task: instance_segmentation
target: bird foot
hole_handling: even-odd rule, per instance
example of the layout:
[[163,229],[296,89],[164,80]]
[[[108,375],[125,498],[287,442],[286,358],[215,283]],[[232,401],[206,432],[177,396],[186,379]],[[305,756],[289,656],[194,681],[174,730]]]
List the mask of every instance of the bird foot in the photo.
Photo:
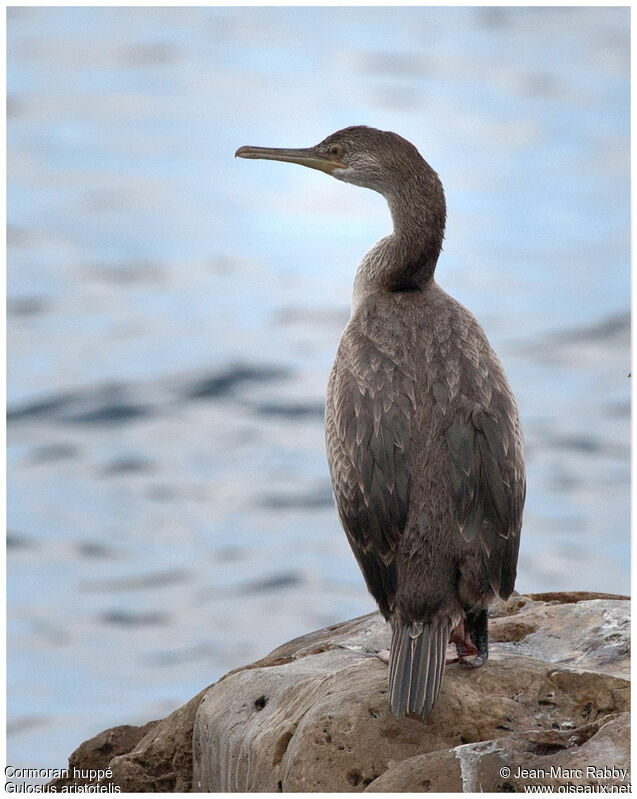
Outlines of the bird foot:
[[470,668],[479,668],[488,660],[488,643],[487,614],[485,610],[480,610],[477,614],[470,613],[453,631],[449,642],[455,644],[458,657],[450,662],[457,662],[461,665]]
[[483,653],[479,653],[478,655],[468,660],[462,657],[458,657],[457,662],[461,665],[468,668],[475,669],[481,667],[487,660],[487,656]]
[[461,621],[451,634],[449,642],[455,644],[458,655],[458,659],[461,660],[468,656],[478,655],[478,650],[472,641],[469,632],[465,628],[464,621]]

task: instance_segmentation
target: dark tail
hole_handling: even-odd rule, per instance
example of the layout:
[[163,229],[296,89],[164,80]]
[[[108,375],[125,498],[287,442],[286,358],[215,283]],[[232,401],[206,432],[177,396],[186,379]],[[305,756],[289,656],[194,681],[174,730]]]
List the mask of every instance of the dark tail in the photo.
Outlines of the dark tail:
[[451,629],[449,620],[437,618],[428,623],[401,624],[397,619],[393,630],[390,657],[389,680],[389,700],[392,712],[398,718],[403,718],[405,714],[425,716],[430,713],[437,699],[442,682],[445,667],[447,646]]

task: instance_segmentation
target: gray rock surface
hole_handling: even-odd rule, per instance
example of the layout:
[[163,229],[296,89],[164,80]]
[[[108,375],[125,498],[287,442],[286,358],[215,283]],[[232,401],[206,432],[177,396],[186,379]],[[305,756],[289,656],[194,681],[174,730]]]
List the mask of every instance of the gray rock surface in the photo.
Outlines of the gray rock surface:
[[[630,713],[625,712],[608,716],[575,730],[545,730],[514,733],[509,736],[415,756],[393,766],[368,786],[368,792],[426,792],[430,791],[485,792],[523,792],[531,785],[550,786],[557,791],[564,785],[629,786]],[[510,770],[509,776],[503,776],[505,768]],[[609,768],[615,772],[607,773]]]
[[[72,786],[85,791],[88,786],[103,787],[103,792],[108,792],[108,785],[116,786],[123,792],[190,792],[192,787],[192,735],[195,715],[205,690],[161,721],[150,722],[142,727],[120,726],[103,732],[83,743],[69,758],[69,777],[56,779],[48,784],[59,792],[65,787],[67,792]],[[73,766],[81,770],[110,768],[111,776],[92,783],[85,779],[73,779]]]
[[[546,773],[527,781],[553,784],[627,784],[627,722],[629,706],[629,601],[614,597],[564,594],[517,596],[495,606],[491,627],[493,644],[489,663],[475,672],[456,665],[448,666],[439,701],[428,719],[393,719],[387,704],[387,667],[376,654],[389,646],[389,630],[377,613],[302,637],[274,651],[264,660],[226,676],[205,693],[195,718],[193,791],[498,791],[520,790],[521,781],[513,776],[519,769],[546,768]],[[550,777],[563,762],[615,767],[614,776]],[[510,776],[501,777],[500,768],[511,768]]]
[[[372,614],[303,636],[282,646],[263,659],[230,673],[166,718],[140,727],[120,727],[105,731],[79,747],[68,762],[84,769],[109,767],[113,774],[100,785],[116,785],[127,792],[321,792],[523,791],[528,785],[629,787],[629,600],[623,597],[575,592],[518,596],[494,605],[490,627],[492,645],[489,663],[475,671],[449,664],[437,706],[427,719],[393,719],[387,704],[387,667],[377,654],[388,647],[390,633],[379,614]],[[74,780],[53,781],[58,790]]]

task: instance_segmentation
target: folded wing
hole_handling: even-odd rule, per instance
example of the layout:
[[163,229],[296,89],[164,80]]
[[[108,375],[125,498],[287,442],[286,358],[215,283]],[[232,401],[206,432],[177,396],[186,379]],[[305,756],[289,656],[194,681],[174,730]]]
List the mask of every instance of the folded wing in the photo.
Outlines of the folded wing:
[[328,456],[336,503],[341,521],[365,577],[368,587],[386,617],[390,613],[396,589],[395,551],[408,516],[410,482],[407,459],[415,401],[412,380],[400,370],[390,357],[376,349],[373,343],[359,334],[355,343],[345,339],[342,343],[330,378],[326,415],[326,429]]
[[488,409],[477,403],[466,402],[455,414],[445,433],[450,459],[451,476],[456,515],[460,533],[467,543],[479,538],[490,585],[495,593],[505,598],[511,594],[515,582],[522,516],[526,488],[523,462],[522,441],[517,412],[512,397],[507,393],[495,392]]

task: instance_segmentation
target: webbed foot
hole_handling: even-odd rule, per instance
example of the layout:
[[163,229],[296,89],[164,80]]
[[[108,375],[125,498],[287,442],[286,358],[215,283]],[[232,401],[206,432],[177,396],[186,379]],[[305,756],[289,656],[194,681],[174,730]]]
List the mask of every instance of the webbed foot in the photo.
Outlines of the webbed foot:
[[461,665],[471,668],[477,668],[483,665],[488,659],[488,610],[478,607],[469,611],[452,633],[449,641],[455,644],[458,655],[457,659],[453,659],[446,662],[457,662]]
[[465,665],[471,668],[477,668],[483,665],[488,659],[488,613],[487,609],[478,607],[470,609],[465,618],[465,622],[467,630],[476,650],[476,656],[471,659],[464,662]]

